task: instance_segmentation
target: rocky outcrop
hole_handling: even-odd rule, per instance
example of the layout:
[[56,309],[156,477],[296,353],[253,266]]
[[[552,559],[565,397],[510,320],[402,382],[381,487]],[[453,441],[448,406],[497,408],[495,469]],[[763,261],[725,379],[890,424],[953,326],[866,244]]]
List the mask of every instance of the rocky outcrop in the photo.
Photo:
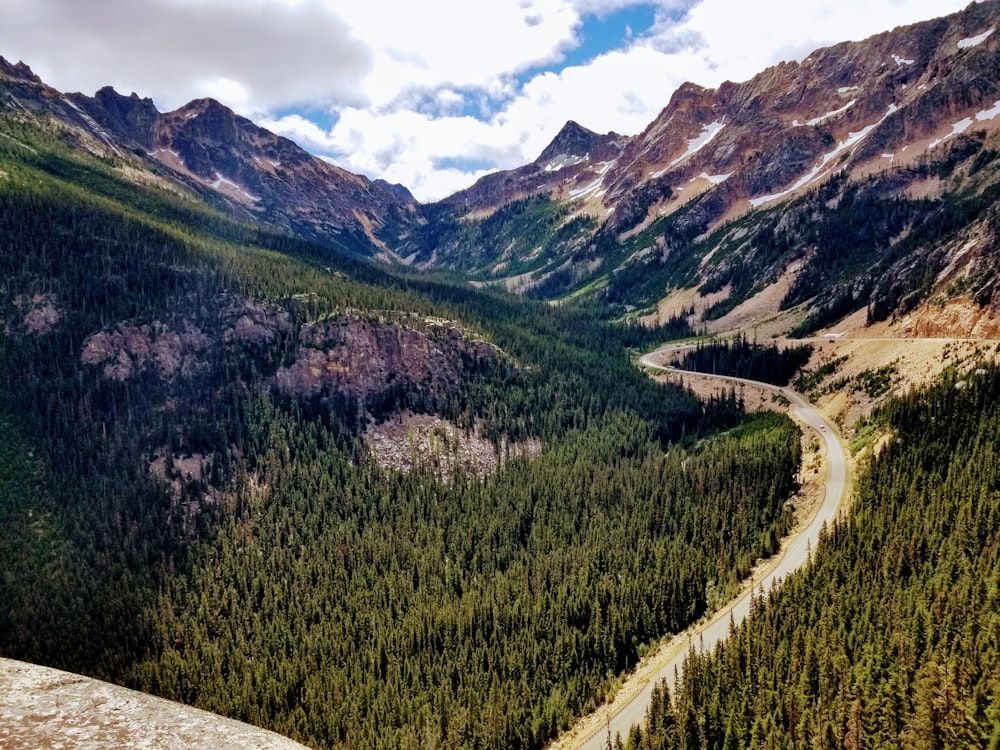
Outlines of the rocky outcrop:
[[305,750],[304,746],[275,733],[185,705],[79,675],[32,664],[0,658],[0,746],[7,748],[74,748],[81,750],[104,748],[168,747],[211,750],[226,747],[256,748],[260,750]]
[[281,309],[249,301],[233,305],[227,310],[224,319],[226,327],[223,333],[223,342],[229,344],[265,344],[274,341],[279,335],[289,331],[291,326],[289,314]]
[[273,389],[290,396],[306,399],[337,397],[357,404],[360,411],[383,416],[414,399],[428,406],[455,392],[469,366],[480,360],[497,358],[497,350],[486,342],[468,340],[456,327],[437,323],[420,330],[393,323],[357,317],[344,317],[303,326],[299,335],[299,348],[293,363],[279,369],[273,379]]
[[198,328],[190,324],[178,329],[159,323],[136,326],[122,323],[111,330],[97,332],[86,339],[81,356],[81,362],[101,368],[103,375],[111,380],[124,381],[145,373],[151,373],[165,380],[172,380],[178,377],[189,377],[205,365],[201,355],[210,345],[208,337]]
[[15,64],[11,63],[0,56],[0,75],[10,78],[37,84],[42,84],[41,80],[25,63],[20,61]]
[[365,431],[364,440],[378,464],[386,469],[408,473],[415,470],[430,471],[442,481],[447,481],[458,473],[481,477],[493,474],[513,458],[535,456],[541,451],[541,442],[534,437],[514,444],[505,440],[498,445],[485,437],[479,429],[464,430],[452,423],[435,416],[405,412],[394,418]]

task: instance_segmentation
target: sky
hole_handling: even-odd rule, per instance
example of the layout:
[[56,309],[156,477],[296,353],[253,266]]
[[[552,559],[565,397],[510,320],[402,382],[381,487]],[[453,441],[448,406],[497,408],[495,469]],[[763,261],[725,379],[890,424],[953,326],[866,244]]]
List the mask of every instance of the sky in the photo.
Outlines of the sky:
[[0,0],[0,57],[28,64],[46,83],[62,91],[92,94],[105,85],[153,99],[159,111],[171,111],[199,97],[211,97],[323,158],[353,172],[407,186],[420,201],[431,202],[460,190],[488,172],[518,167],[534,160],[569,119],[600,133],[636,134],[654,119],[678,86],[687,81],[714,88],[726,80],[741,81],[782,60],[801,60],[814,49],[961,10],[969,0],[359,0]]

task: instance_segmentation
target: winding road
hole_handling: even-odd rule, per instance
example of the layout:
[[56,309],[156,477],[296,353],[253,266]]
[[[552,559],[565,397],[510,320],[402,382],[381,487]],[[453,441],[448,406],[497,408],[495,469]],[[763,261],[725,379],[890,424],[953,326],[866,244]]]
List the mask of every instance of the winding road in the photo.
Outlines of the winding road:
[[[819,508],[805,526],[784,541],[779,552],[766,563],[763,576],[705,622],[697,624],[673,638],[663,647],[667,653],[656,660],[661,663],[655,672],[643,674],[641,669],[631,678],[642,681],[640,690],[624,688],[618,692],[622,698],[602,707],[555,743],[550,750],[603,750],[606,746],[609,731],[612,738],[619,733],[624,741],[633,725],[642,723],[655,685],[665,678],[672,687],[675,673],[681,674],[684,661],[692,644],[697,651],[710,651],[729,634],[730,618],[739,625],[749,613],[752,591],[766,591],[806,563],[824,525],[835,521],[848,489],[848,463],[840,440],[830,423],[797,393],[790,389],[736,377],[701,374],[684,370],[684,377],[704,377],[764,388],[783,396],[791,402],[790,415],[802,424],[815,430],[825,445],[828,466],[823,500]],[[655,359],[685,347],[666,347],[642,356],[639,362],[647,368],[667,372],[682,372],[675,368],[657,363]]]

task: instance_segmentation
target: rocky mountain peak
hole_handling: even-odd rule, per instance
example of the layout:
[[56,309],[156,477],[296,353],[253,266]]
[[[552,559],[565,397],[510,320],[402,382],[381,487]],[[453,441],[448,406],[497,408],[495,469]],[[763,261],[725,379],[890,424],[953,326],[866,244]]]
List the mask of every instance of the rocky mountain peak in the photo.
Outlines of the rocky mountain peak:
[[617,133],[611,132],[602,135],[583,127],[570,119],[533,164],[549,171],[559,170],[569,166],[574,166],[588,161],[592,164],[604,161],[610,161],[617,157],[621,138]]
[[124,96],[109,86],[98,90],[91,101],[93,106],[100,108],[104,114],[104,120],[114,131],[131,133],[144,147],[149,147],[151,141],[150,136],[159,114],[151,98],[141,98],[134,92],[129,96]]
[[29,66],[22,62],[12,64],[0,55],[0,76],[16,79],[38,84],[42,83],[41,79],[33,72]]
[[543,164],[562,156],[586,157],[594,145],[599,142],[602,136],[581,126],[577,122],[570,120],[563,127],[554,139],[543,151],[535,162]]
[[408,203],[416,203],[416,199],[407,187],[399,183],[391,183],[381,178],[375,180],[373,184],[376,188],[389,191]]
[[213,98],[201,98],[193,100],[176,110],[166,115],[185,120],[190,120],[201,117],[217,121],[227,120],[232,121],[245,119],[238,116],[233,110]]

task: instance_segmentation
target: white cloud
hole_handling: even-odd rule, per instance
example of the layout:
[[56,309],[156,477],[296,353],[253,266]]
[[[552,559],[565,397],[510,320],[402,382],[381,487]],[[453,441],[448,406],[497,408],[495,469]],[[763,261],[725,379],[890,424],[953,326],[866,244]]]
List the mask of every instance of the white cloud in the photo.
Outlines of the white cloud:
[[[727,79],[744,80],[781,59],[800,59],[815,48],[959,10],[967,0],[768,0],[762,4],[731,0],[649,0],[658,7],[655,28],[629,30],[603,54],[577,67],[561,68],[562,56],[578,44],[585,14],[603,18],[636,0],[494,0],[488,3],[446,0],[413,3],[395,0],[137,0],[117,4],[98,0],[0,0],[0,56],[24,61],[55,88],[91,93],[105,84],[153,98],[160,109],[172,109],[198,96],[211,96],[351,170],[405,184],[422,200],[439,198],[470,183],[487,166],[504,170],[533,160],[569,118],[600,132],[638,133],[665,106],[673,90],[686,80],[712,87]],[[306,119],[310,112],[332,112],[333,127],[327,131]],[[292,109],[306,114],[281,118],[273,113]]]
[[[443,112],[437,117],[410,117],[412,110],[388,107],[385,112],[367,111],[360,126],[357,112],[341,121],[329,134],[326,153],[337,154],[337,162],[350,169],[404,183],[421,199],[434,200],[470,184],[482,171],[439,170],[434,166],[443,158],[487,159],[496,169],[508,169],[534,160],[568,118],[599,132],[637,133],[665,106],[672,92],[686,80],[713,87],[725,80],[745,80],[779,60],[801,59],[814,49],[848,39],[860,39],[886,29],[958,10],[965,0],[846,0],[837,4],[802,3],[795,0],[771,0],[765,5],[719,0],[703,0],[698,4],[666,3],[655,28],[650,33],[622,42],[623,48],[605,53],[584,66],[540,73],[511,93],[510,80],[497,76],[487,93],[502,104],[485,120]],[[447,78],[450,96],[463,86],[487,85],[489,78],[467,72]],[[605,13],[625,3],[609,1],[600,6],[582,0],[576,8]],[[479,61],[489,56],[489,43],[485,44]],[[545,59],[537,53],[523,59]],[[687,7],[681,22],[675,19]],[[423,80],[430,87],[433,75]]]
[[731,0],[704,0],[691,8],[685,21],[679,26],[662,25],[654,42],[662,45],[679,36],[690,35],[699,40],[701,71],[695,66],[688,70],[690,74],[704,77],[695,81],[704,85],[716,85],[727,79],[736,81],[745,80],[764,68],[783,60],[801,59],[816,48],[844,41],[857,40],[901,25],[931,18],[960,10],[968,3],[964,0],[843,0],[839,2],[803,2],[799,0],[768,0],[764,3],[744,3]]
[[359,83],[375,64],[372,50],[353,36],[347,24],[316,0],[307,0],[291,5],[279,0],[135,0],[108,3],[103,0],[0,0],[0,56],[25,61],[48,83],[62,90],[92,93],[104,85],[113,85],[123,93],[135,92],[152,97],[160,108],[172,109],[210,91],[237,96],[241,101],[222,98],[225,103],[251,113],[289,104],[314,101],[362,103],[365,99]]

